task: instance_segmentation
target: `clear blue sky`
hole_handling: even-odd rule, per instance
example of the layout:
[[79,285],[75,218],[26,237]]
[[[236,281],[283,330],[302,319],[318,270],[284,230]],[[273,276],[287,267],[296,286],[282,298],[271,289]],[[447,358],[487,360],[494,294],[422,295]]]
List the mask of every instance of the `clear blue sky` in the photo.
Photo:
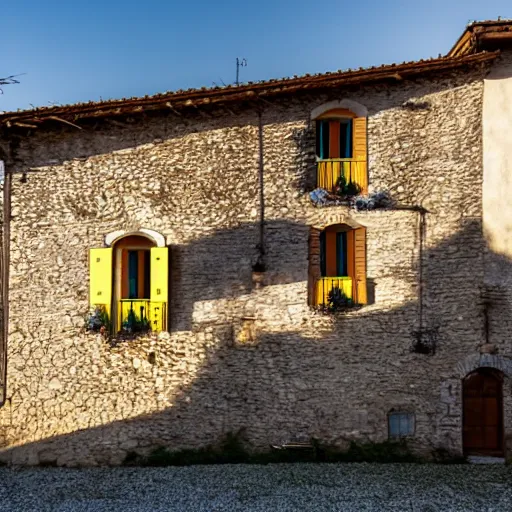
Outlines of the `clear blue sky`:
[[0,4],[0,76],[22,73],[20,85],[5,86],[0,97],[0,112],[34,106],[146,95],[164,91],[235,82],[235,57],[246,57],[249,66],[241,70],[241,81],[257,80],[420,59],[446,53],[470,20],[512,17],[511,0],[238,0],[143,0],[3,0]]

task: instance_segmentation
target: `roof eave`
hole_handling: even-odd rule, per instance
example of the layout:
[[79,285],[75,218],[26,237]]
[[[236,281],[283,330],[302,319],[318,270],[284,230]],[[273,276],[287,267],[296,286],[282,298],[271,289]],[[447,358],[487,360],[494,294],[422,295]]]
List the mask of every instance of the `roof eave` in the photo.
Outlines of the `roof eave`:
[[[491,39],[495,40],[499,39],[503,40],[512,41],[512,20],[509,19],[505,20],[493,20],[474,22],[469,24],[448,53],[446,57],[460,57],[481,51],[486,49],[485,45],[481,44],[487,42]],[[500,36],[493,37],[488,34],[501,34]],[[506,37],[504,34],[508,34]]]
[[459,68],[466,65],[476,65],[494,60],[499,52],[483,52],[478,54],[454,58],[443,58],[351,71],[293,78],[269,81],[232,87],[208,89],[200,89],[157,95],[149,97],[52,107],[0,115],[0,124],[8,127],[17,126],[28,128],[36,127],[46,121],[58,122],[75,125],[79,120],[121,115],[154,110],[163,110],[176,111],[176,109],[226,103],[255,101],[302,92],[348,86],[369,84],[389,80],[402,80],[436,72],[441,72]]

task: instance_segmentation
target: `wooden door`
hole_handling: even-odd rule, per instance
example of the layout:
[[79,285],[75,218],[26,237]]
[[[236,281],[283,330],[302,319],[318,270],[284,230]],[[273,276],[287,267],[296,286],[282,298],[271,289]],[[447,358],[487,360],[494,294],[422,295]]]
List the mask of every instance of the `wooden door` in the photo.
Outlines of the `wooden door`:
[[501,375],[494,370],[485,368],[476,371],[467,376],[463,382],[463,446],[465,454],[475,454],[503,456],[503,420],[502,397],[502,382]]

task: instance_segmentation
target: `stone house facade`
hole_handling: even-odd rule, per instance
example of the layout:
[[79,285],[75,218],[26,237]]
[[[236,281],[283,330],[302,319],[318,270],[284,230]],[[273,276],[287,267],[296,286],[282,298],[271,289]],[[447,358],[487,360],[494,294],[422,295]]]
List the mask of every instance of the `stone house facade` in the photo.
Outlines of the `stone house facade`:
[[[217,443],[227,433],[242,432],[250,449],[261,450],[295,439],[313,439],[342,448],[350,442],[379,442],[403,434],[415,450],[427,455],[440,448],[455,454],[478,452],[508,456],[512,447],[512,346],[509,338],[511,275],[507,243],[506,193],[492,199],[507,157],[493,98],[506,99],[511,61],[504,39],[496,52],[484,36],[501,32],[503,23],[471,25],[449,56],[429,61],[217,89],[170,93],[147,98],[57,107],[1,115],[1,158],[5,163],[2,242],[3,406],[0,410],[1,460],[15,464],[99,465],[121,463],[130,451],[143,455],[161,446],[174,450]],[[486,423],[472,424],[471,407],[488,407]],[[359,184],[357,201],[338,188],[351,182]],[[493,147],[491,162],[483,151]]]

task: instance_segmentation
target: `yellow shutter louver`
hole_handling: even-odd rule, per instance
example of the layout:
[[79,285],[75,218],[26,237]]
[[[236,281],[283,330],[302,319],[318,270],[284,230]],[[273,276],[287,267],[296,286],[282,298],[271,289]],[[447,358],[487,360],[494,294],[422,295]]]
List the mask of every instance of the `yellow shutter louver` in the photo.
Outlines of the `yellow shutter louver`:
[[90,291],[90,306],[103,305],[110,317],[110,311],[112,296],[112,248],[102,248],[98,249],[90,249],[89,254],[89,269]]
[[168,298],[168,248],[158,248],[151,248],[151,262],[150,266],[151,270],[151,275],[150,300],[156,302],[167,302]]
[[308,269],[308,304],[311,306],[316,306],[316,283],[321,276],[320,257],[320,236],[321,230],[311,227],[309,236],[308,251],[309,268]]
[[356,162],[355,163],[356,182],[362,187],[362,193],[366,194],[368,188],[367,165],[367,117],[359,117],[353,119],[353,158]]
[[167,330],[167,313],[168,291],[168,247],[158,248],[151,248],[151,277],[150,293],[151,309],[150,316],[152,324],[152,329],[155,331]]
[[359,160],[367,160],[367,121],[366,117],[359,117],[353,119],[353,158]]
[[367,292],[366,269],[366,228],[362,227],[354,230],[354,267],[355,281],[354,285],[356,302],[360,304],[367,304]]

